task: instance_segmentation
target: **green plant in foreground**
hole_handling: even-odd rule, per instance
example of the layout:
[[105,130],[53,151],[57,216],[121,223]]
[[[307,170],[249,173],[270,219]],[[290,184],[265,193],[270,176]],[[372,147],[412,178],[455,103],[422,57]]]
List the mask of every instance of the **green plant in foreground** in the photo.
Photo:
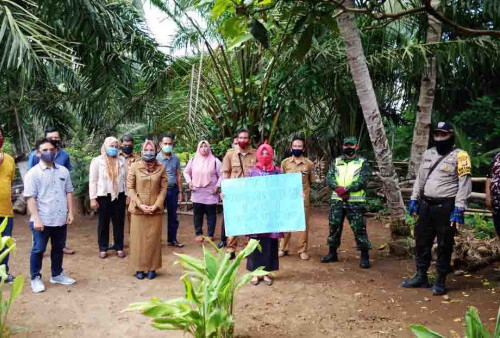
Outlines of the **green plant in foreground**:
[[149,301],[134,303],[130,305],[127,311],[139,311],[144,315],[153,318],[150,326],[162,330],[182,330],[190,333],[196,337],[232,337],[235,323],[233,312],[235,290],[246,284],[255,276],[262,276],[268,273],[261,267],[254,271],[245,274],[237,281],[237,271],[241,261],[252,253],[259,245],[259,241],[251,239],[245,249],[240,252],[232,262],[229,254],[220,250],[210,241],[217,253],[217,257],[203,246],[204,259],[198,259],[184,254],[174,254],[180,259],[175,263],[183,266],[185,273],[181,278],[185,288],[185,297],[164,301],[154,298]]
[[488,219],[482,214],[477,213],[473,215],[467,215],[465,220],[466,224],[474,228],[474,237],[479,239],[488,238],[495,238],[496,234],[492,219]]
[[[496,338],[500,338],[500,307],[497,316],[496,326],[493,334],[483,325],[479,316],[479,312],[476,307],[470,306],[466,312],[465,317],[466,325],[466,329],[465,336],[469,338],[487,338],[491,337]],[[430,330],[422,325],[411,325],[410,328],[414,335],[419,338],[423,338],[446,337],[438,333]]]
[[[11,326],[7,324],[7,318],[10,307],[14,301],[22,292],[24,282],[24,278],[21,276],[17,276],[14,280],[9,296],[4,301],[4,287],[6,278],[8,277],[5,264],[0,264],[0,302],[1,300],[0,309],[0,337],[9,337],[14,334],[24,331],[24,328],[16,326]],[[0,262],[2,262],[7,255],[15,250],[16,245],[14,239],[9,236],[2,236],[0,244]],[[5,218],[0,225],[0,233],[3,233],[7,225],[8,218]]]

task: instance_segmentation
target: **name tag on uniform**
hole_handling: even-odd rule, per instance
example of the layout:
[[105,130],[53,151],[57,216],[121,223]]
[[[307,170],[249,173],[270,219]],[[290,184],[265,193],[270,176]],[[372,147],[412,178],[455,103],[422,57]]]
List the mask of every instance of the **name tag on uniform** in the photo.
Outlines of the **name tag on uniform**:
[[141,177],[147,177],[150,175],[146,174],[142,174]]

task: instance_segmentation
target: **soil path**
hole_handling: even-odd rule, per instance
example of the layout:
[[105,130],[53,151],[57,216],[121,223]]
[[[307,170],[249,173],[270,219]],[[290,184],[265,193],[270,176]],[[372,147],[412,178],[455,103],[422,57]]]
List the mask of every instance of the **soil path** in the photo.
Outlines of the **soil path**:
[[[372,269],[362,271],[358,266],[358,255],[354,247],[353,237],[348,225],[344,230],[340,262],[332,264],[319,264],[319,257],[327,251],[325,244],[328,231],[327,208],[313,209],[310,237],[311,261],[300,261],[295,253],[280,260],[281,269],[273,286],[244,286],[236,297],[236,335],[240,337],[410,337],[409,324],[421,323],[447,336],[453,336],[455,332],[463,336],[463,316],[468,305],[473,305],[479,308],[482,319],[492,330],[498,307],[500,272],[493,267],[478,274],[449,277],[450,300],[432,296],[429,290],[405,290],[400,287],[401,279],[409,277],[413,272],[413,261],[395,259],[376,249],[385,243],[389,237],[389,231],[382,223],[375,220],[369,220],[368,232],[375,248],[372,252]],[[112,253],[105,261],[97,258],[96,229],[96,218],[81,216],[69,230],[68,245],[78,252],[73,256],[65,256],[64,265],[65,271],[78,280],[76,285],[68,287],[48,283],[50,268],[49,253],[45,255],[43,272],[47,290],[40,294],[33,294],[27,280],[24,292],[11,309],[10,322],[24,326],[29,330],[25,337],[161,337],[183,337],[183,332],[158,332],[148,326],[148,318],[136,313],[121,312],[129,303],[155,297],[166,299],[182,296],[181,268],[173,265],[175,258],[170,247],[163,246],[163,268],[155,280],[137,280],[128,270],[128,259],[121,260]],[[31,248],[31,237],[25,216],[15,218],[14,236],[17,240],[18,250],[11,259],[11,269],[13,273],[29,276],[29,252]],[[200,256],[200,245],[193,243],[192,217],[180,216],[180,239],[187,247],[174,251]]]

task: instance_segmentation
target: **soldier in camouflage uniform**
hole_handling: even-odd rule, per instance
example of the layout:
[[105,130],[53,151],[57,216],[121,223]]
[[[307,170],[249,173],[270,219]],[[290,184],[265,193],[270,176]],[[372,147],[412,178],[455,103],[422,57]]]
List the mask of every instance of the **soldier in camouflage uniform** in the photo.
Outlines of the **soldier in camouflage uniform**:
[[321,263],[326,263],[338,261],[337,248],[340,246],[344,220],[346,216],[354,233],[357,245],[357,249],[361,252],[360,267],[366,269],[370,267],[369,258],[369,252],[371,245],[366,230],[366,224],[364,216],[366,209],[366,198],[364,190],[367,184],[371,171],[369,164],[365,159],[357,155],[358,144],[356,137],[346,137],[343,142],[343,155],[336,158],[327,175],[327,184],[333,190],[330,208],[330,214],[329,221],[330,233],[328,238],[329,252],[327,256],[321,258]]

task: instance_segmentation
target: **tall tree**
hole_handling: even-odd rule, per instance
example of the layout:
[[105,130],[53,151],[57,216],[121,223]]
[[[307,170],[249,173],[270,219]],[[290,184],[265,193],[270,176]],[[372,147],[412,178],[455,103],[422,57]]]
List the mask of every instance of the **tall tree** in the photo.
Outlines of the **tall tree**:
[[[410,231],[404,220],[404,205],[402,196],[392,158],[392,152],[388,142],[373,85],[367,65],[359,31],[355,21],[354,14],[350,13],[342,13],[338,18],[338,25],[344,40],[346,52],[353,79],[375,155],[376,160],[380,171],[380,179],[382,180],[385,194],[392,219],[391,226],[391,231],[393,238],[410,235]],[[355,8],[354,0],[344,0],[344,7]]]
[[[436,53],[431,49],[427,56],[427,61],[421,73],[420,92],[417,107],[415,125],[411,150],[411,155],[408,170],[408,177],[413,178],[416,176],[425,151],[428,146],[433,104],[435,99],[437,71],[436,62]],[[426,38],[427,45],[439,43],[441,40],[442,26],[441,22],[436,19],[432,15],[428,15]],[[440,0],[431,0],[431,6],[436,9],[440,4]]]

